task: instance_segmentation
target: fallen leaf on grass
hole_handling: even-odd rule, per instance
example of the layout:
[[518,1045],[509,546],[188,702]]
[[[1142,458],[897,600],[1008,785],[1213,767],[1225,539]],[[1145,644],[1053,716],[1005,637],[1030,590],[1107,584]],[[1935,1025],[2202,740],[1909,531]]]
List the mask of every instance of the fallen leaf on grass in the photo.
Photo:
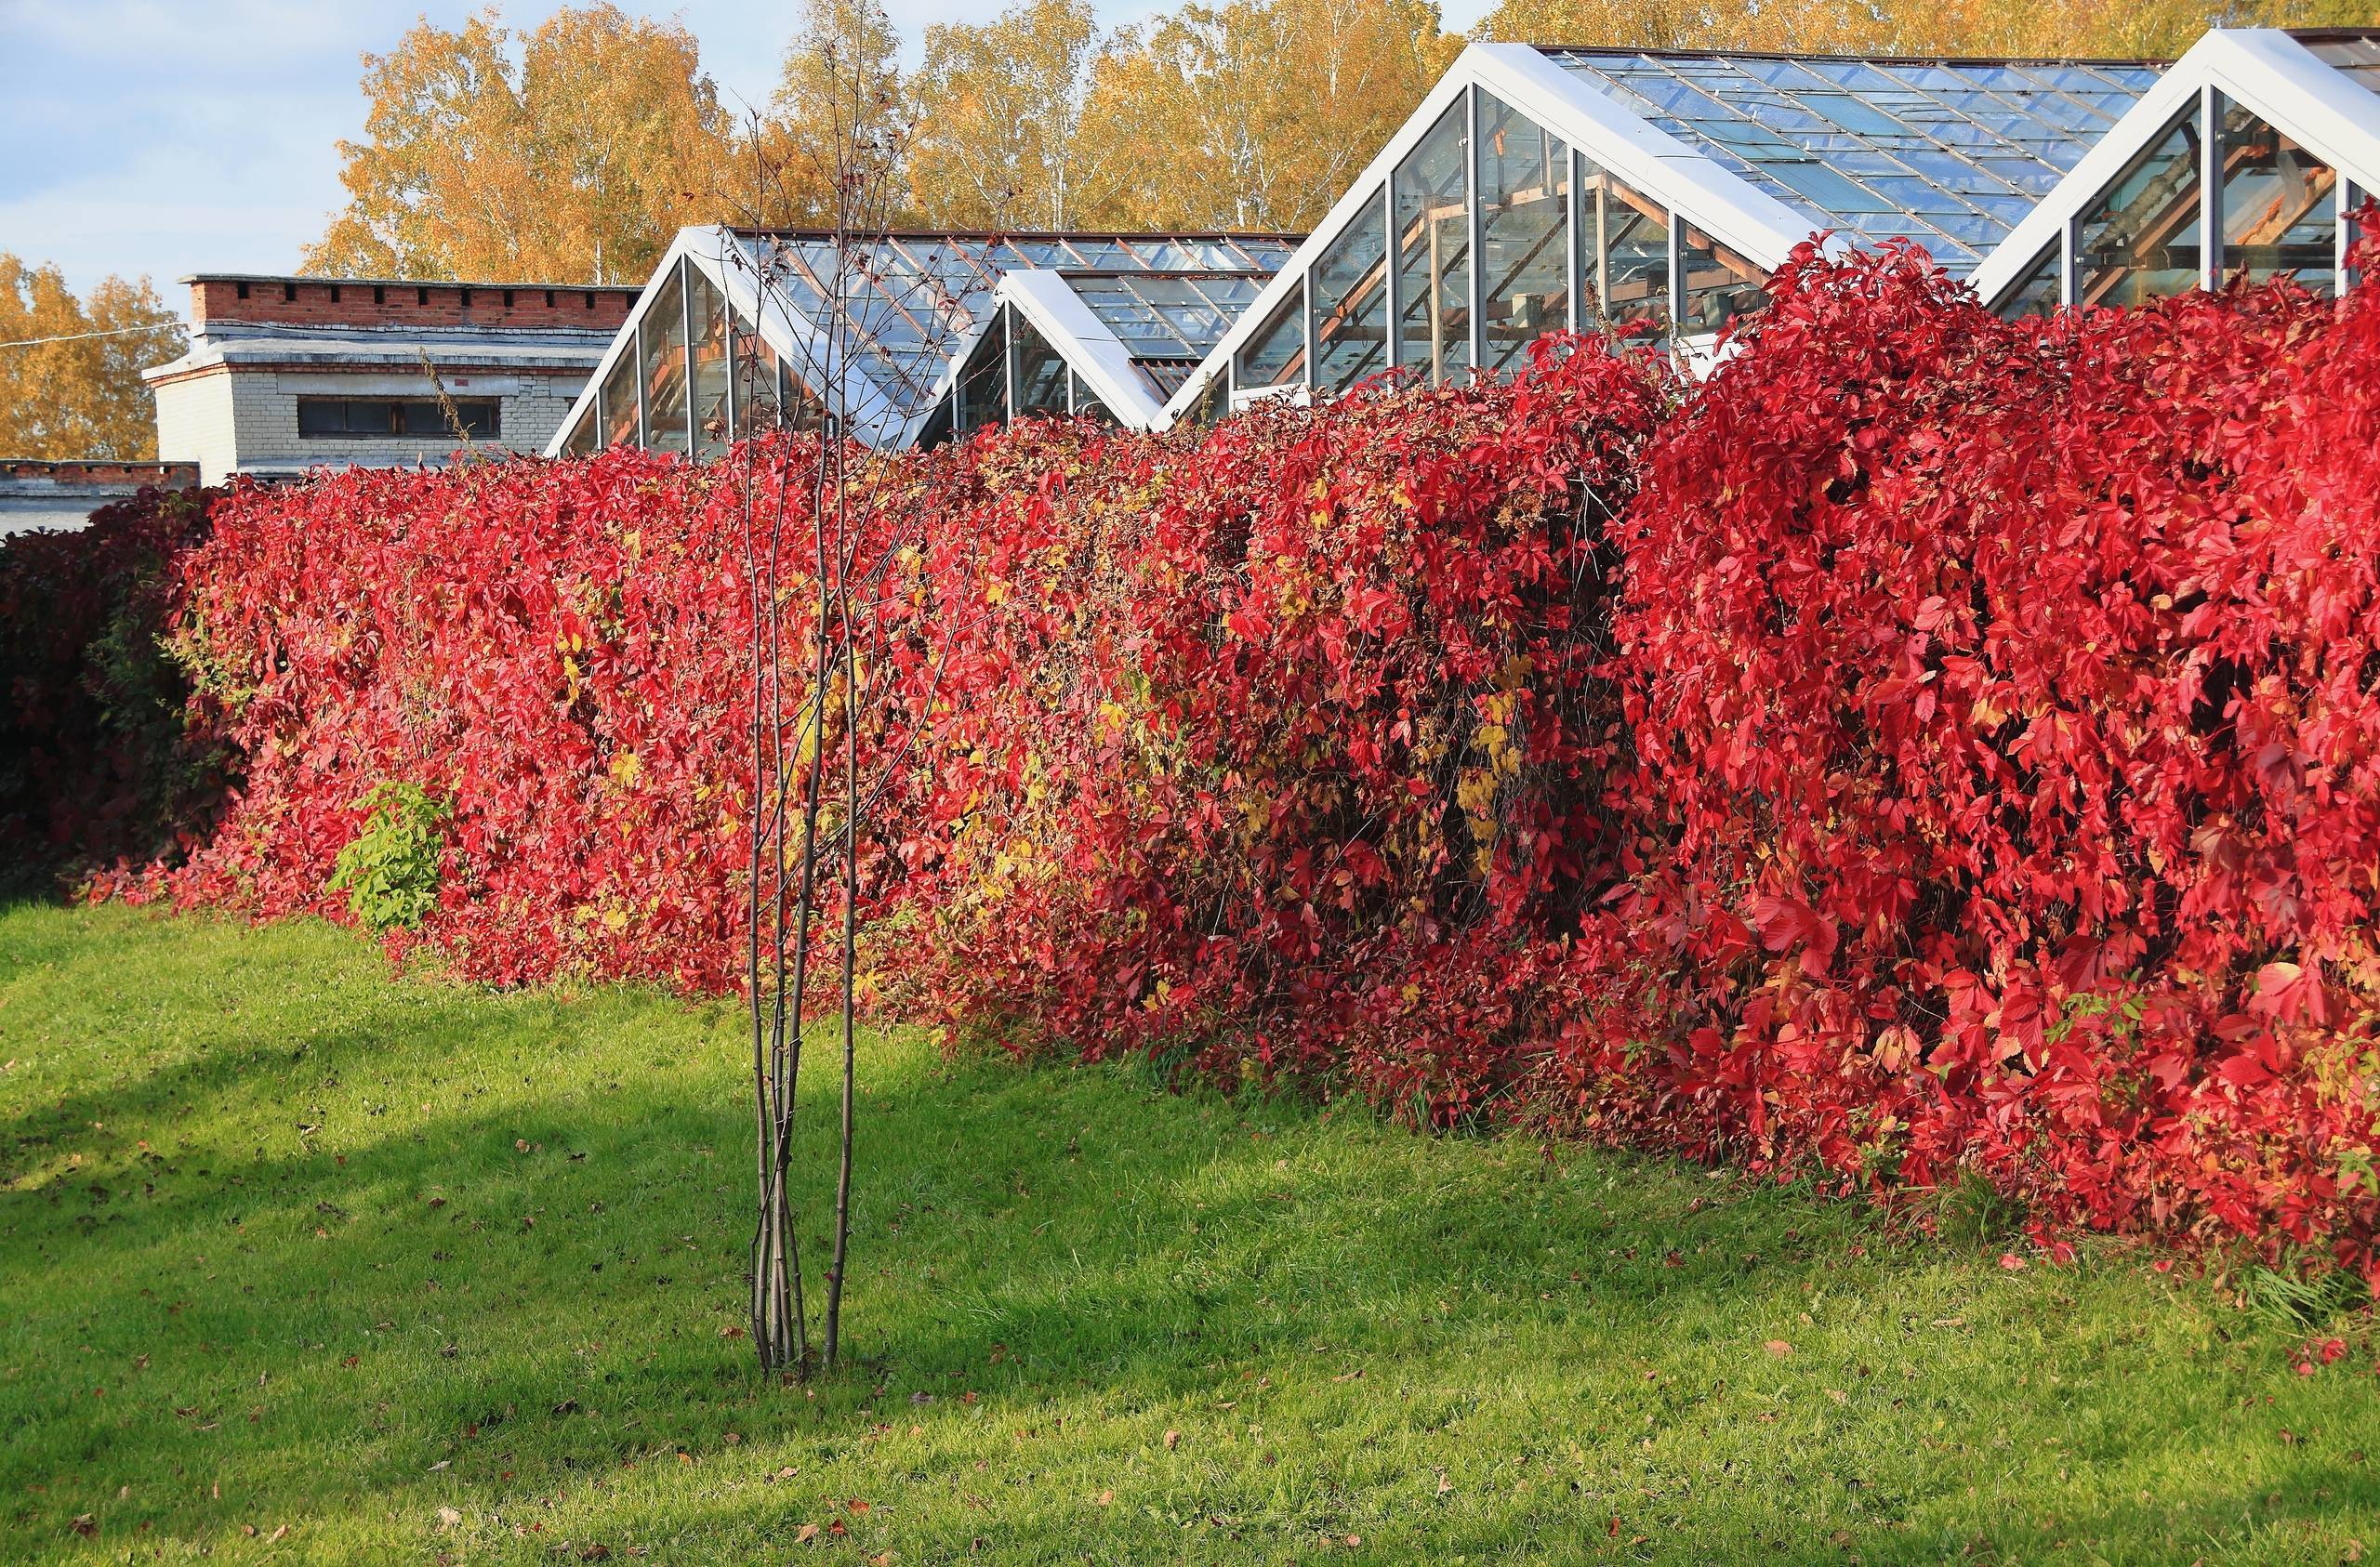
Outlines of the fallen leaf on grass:
[[1163,1435],[1163,1444],[1166,1450],[1170,1451],[1177,1449],[1181,1439],[1181,1434],[1178,1429],[1167,1429]]
[[1791,1356],[1793,1352],[1792,1347],[1789,1342],[1779,1339],[1770,1339],[1764,1344],[1764,1349],[1772,1356],[1781,1359]]
[[73,1533],[87,1537],[95,1534],[97,1528],[94,1514],[76,1515],[72,1521],[70,1526]]
[[799,1528],[796,1538],[797,1544],[808,1543],[815,1539],[820,1534],[820,1527],[814,1523],[805,1522]]
[[1095,1505],[1104,1508],[1110,1506],[1114,1498],[1114,1494],[1112,1490],[1106,1490],[1099,1494],[1094,1499]]

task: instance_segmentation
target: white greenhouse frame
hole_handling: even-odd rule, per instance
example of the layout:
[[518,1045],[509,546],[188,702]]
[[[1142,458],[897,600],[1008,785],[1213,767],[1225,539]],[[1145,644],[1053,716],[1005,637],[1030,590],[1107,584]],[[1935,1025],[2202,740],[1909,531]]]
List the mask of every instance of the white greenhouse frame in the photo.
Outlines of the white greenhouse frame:
[[[2072,305],[2077,285],[2076,227],[2080,216],[2178,118],[2197,104],[2202,127],[2218,124],[2218,99],[2241,105],[2325,160],[2342,177],[2332,196],[2334,216],[2350,210],[2348,202],[2380,191],[2380,94],[2367,89],[2314,54],[2292,33],[2276,29],[2216,29],[2204,34],[1978,265],[1969,279],[1980,299],[1999,309],[2056,246],[2060,305]],[[2222,183],[2212,165],[2216,137],[2204,134],[2199,181],[2202,289],[2219,286],[2222,272],[2219,208]],[[2348,234],[2339,222],[2336,263],[2343,270]]]
[[[728,441],[744,435],[746,367],[737,362],[739,330],[756,331],[776,358],[776,405],[787,410],[803,398],[819,397],[838,409],[847,429],[868,445],[888,449],[912,444],[932,418],[982,333],[1007,309],[1023,311],[1118,420],[1141,428],[1155,428],[1160,406],[1143,383],[1128,349],[1063,280],[1069,265],[1009,267],[984,295],[983,318],[954,328],[932,350],[941,363],[906,413],[854,359],[849,332],[830,345],[826,329],[789,309],[784,289],[763,287],[754,252],[772,236],[747,234],[721,226],[697,226],[680,230],[544,451],[550,457],[569,452],[584,420],[595,420],[595,450],[602,446],[602,390],[625,361],[640,359],[641,338],[662,295],[675,286],[682,317],[675,324],[691,346],[697,334],[687,279],[697,274],[724,297],[727,320]],[[1171,234],[1015,235],[1010,246],[1054,240],[1074,246],[1221,242],[1247,255],[1255,245],[1289,249],[1293,235],[1182,231]],[[702,447],[689,359],[685,451]],[[942,242],[930,235],[894,235],[901,243],[990,244],[993,236],[954,233]],[[630,376],[638,393],[638,442],[652,444],[641,375]],[[826,361],[830,347],[835,350],[830,388],[811,386],[803,372]],[[1126,270],[1133,276],[1167,277],[1171,270],[1155,265]]]
[[[1580,163],[1594,164],[1637,192],[1667,208],[1670,235],[1672,303],[1676,296],[1677,232],[1688,223],[1756,265],[1772,270],[1813,233],[1809,218],[1579,80],[1532,45],[1474,43],[1461,55],[1400,129],[1357,177],[1235,326],[1164,407],[1168,426],[1190,415],[1255,333],[1293,295],[1302,295],[1316,258],[1376,200],[1393,201],[1392,176],[1453,105],[1468,102],[1475,128],[1476,89],[1483,89],[1563,140],[1571,160],[1570,202],[1577,206]],[[1581,289],[1577,222],[1571,222],[1568,244],[1568,326],[1577,330]],[[1309,386],[1289,383],[1231,391],[1229,407],[1236,411],[1265,396],[1313,394]],[[1477,180],[1465,180],[1474,247],[1479,225]],[[1472,300],[1472,363],[1479,362],[1482,311]],[[1688,353],[1705,353],[1713,334],[1684,340]],[[1312,301],[1306,301],[1306,364],[1312,363]],[[1392,265],[1387,320],[1399,320]],[[1837,234],[1826,243],[1831,254],[1847,251],[1850,242]],[[1477,294],[1481,270],[1474,265],[1470,287]]]
[[[1080,412],[1085,391],[1127,428],[1147,430],[1160,428],[1163,410],[1142,379],[1130,349],[1078,296],[1062,272],[1051,269],[1007,272],[994,290],[995,309],[959,341],[926,408],[928,417],[951,400],[978,345],[999,319],[1000,309],[1028,323],[1059,356],[1075,377],[1077,395],[1070,398],[1069,412]],[[1005,402],[1012,419],[1016,403],[1016,341],[1014,332],[1003,329],[1007,359]],[[1166,278],[1165,271],[1141,275]]]

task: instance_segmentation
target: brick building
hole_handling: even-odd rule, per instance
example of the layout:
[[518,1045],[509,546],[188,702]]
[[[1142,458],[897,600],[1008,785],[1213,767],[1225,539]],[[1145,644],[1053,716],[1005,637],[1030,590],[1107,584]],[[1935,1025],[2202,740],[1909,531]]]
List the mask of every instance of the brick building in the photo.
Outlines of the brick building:
[[114,500],[131,497],[144,488],[187,489],[199,481],[195,463],[98,460],[68,461],[0,458],[0,536],[38,530],[64,530],[83,527],[92,511]]
[[472,443],[536,453],[547,444],[625,319],[639,291],[630,287],[445,283],[209,274],[184,279],[192,290],[190,350],[180,359],[143,373],[156,398],[160,457],[194,463],[208,484],[232,474],[290,476],[316,467],[438,465],[464,444],[454,426]]

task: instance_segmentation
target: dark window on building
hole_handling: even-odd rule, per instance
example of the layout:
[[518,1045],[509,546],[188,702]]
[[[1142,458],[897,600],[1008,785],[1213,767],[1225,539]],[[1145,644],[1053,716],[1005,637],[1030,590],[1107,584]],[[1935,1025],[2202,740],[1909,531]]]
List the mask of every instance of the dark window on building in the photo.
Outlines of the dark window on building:
[[[299,434],[308,438],[388,438],[437,439],[451,436],[443,406],[434,399],[365,399],[300,398],[298,402]],[[451,403],[456,421],[471,439],[496,439],[500,434],[499,402],[494,399],[459,399]]]
[[549,288],[544,291],[544,302],[547,308],[553,309],[556,303],[556,292]]
[[596,307],[596,296],[590,291],[583,295],[585,308],[589,310],[593,310]]
[[386,305],[386,289],[384,285],[374,285],[373,290],[373,302],[377,305]]
[[284,302],[294,302],[298,297],[298,287],[293,282],[283,284],[283,297]]
[[504,289],[502,293],[502,301],[505,308],[509,309],[515,305],[515,291],[511,289]]
[[332,303],[338,303],[342,301],[342,292],[341,285],[335,283],[329,286],[329,296]]
[[429,305],[430,298],[430,290],[427,287],[416,287],[416,304],[422,306]]
[[250,285],[245,282],[240,282],[235,284],[236,297],[245,300],[250,296]]

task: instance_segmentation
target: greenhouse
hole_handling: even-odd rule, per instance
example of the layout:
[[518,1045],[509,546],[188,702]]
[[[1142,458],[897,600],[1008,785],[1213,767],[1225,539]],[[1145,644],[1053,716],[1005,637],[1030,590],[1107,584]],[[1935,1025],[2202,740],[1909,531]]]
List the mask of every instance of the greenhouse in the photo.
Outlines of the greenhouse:
[[2122,306],[2243,277],[2255,282],[2287,270],[2316,293],[2336,293],[2344,281],[2351,232],[2345,217],[2380,187],[2380,30],[2241,30],[2213,31],[2190,48],[1974,272],[1977,292],[2004,314],[2043,313],[2059,306]]
[[[584,454],[618,443],[708,458],[739,435],[784,422],[809,426],[831,410],[853,438],[884,449],[1007,419],[1010,411],[1099,413],[1143,428],[1292,251],[1293,235],[896,234],[840,247],[829,235],[707,228],[682,230],[548,449],[549,454]],[[997,375],[985,369],[997,343]]]
[[1473,45],[1168,406],[1169,418],[1210,419],[1259,397],[1339,391],[1391,367],[1431,381],[1514,366],[1544,332],[1601,327],[1700,349],[1732,316],[1758,308],[1763,279],[1799,244],[1823,230],[1836,245],[1915,241],[1955,275],[1972,272],[2149,92],[2166,68],[2158,62],[1977,60],[1650,52],[1517,45]]
[[990,424],[1028,416],[1080,415],[1142,430],[1162,427],[1165,404],[1250,307],[1289,248],[1284,242],[1266,251],[1266,271],[1217,270],[1126,270],[1075,269],[1019,270],[1005,275],[994,292],[995,308],[962,345],[916,441],[929,446],[965,437]]
[[703,228],[683,230],[548,450],[578,454],[621,441],[704,458],[744,431],[836,414],[851,435],[879,448],[941,443],[1015,417],[1080,415],[1140,429],[1209,422],[1261,398],[1330,395],[1391,369],[1430,383],[1514,369],[1546,332],[1601,329],[1639,336],[1699,366],[1726,323],[1764,305],[1764,279],[1813,235],[1834,248],[1911,241],[2006,315],[2141,299],[2284,270],[2326,292],[2345,277],[2348,210],[2380,186],[2380,30],[2213,31],[2176,62],[1862,58],[1472,45],[1311,234],[897,234],[840,248],[828,235]]

